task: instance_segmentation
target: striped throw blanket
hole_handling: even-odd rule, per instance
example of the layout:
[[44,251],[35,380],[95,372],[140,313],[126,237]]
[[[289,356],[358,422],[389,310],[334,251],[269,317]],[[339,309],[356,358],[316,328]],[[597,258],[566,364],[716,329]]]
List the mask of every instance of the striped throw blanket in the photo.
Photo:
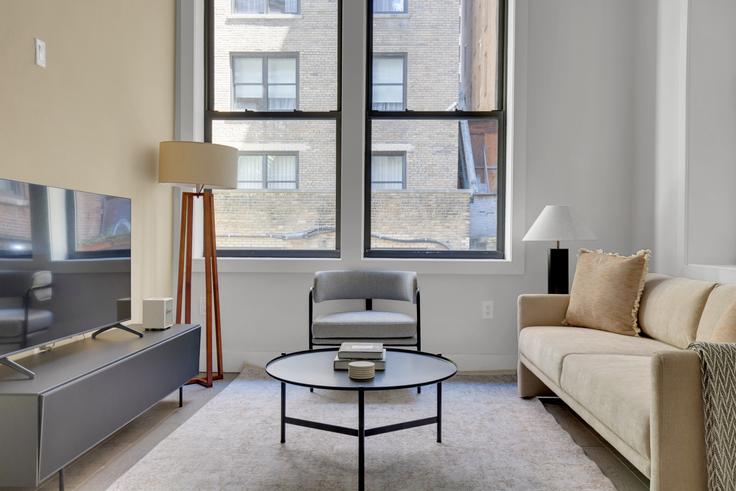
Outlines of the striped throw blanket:
[[736,489],[736,344],[726,344],[697,342],[691,344],[688,348],[698,353],[700,361],[704,406],[705,432],[708,480],[708,489],[715,491]]

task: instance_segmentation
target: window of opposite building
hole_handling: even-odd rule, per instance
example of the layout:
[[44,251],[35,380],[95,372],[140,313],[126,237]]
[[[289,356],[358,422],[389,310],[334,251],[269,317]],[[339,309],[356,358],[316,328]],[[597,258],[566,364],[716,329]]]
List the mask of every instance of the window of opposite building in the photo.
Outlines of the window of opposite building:
[[297,109],[298,89],[298,60],[296,54],[275,53],[266,55],[256,54],[232,54],[233,103],[233,110],[249,110],[288,111]]
[[238,189],[260,189],[283,190],[293,190],[298,188],[298,156],[295,152],[285,154],[243,154],[239,155],[238,178]]
[[374,55],[373,65],[372,104],[373,110],[384,111],[400,111],[405,109],[406,83],[407,76],[406,69],[406,54],[389,54],[381,53]]
[[[218,255],[242,257],[339,257],[340,237],[339,231],[341,111],[340,96],[341,0],[207,0],[206,4],[206,75],[205,141],[236,147],[239,151],[238,188],[234,190],[214,190]],[[250,14],[297,13],[301,15],[284,20]],[[234,12],[245,15],[235,19],[229,14]]]
[[[406,10],[405,4],[388,0],[368,0],[365,178],[364,255],[368,257],[405,258],[456,258],[503,259],[505,255],[504,226],[505,180],[505,139],[506,117],[504,84],[505,64],[505,0],[412,0],[410,21],[374,14]],[[408,158],[383,153],[392,148],[408,149]],[[386,189],[403,189],[402,193],[386,193]],[[401,180],[398,172],[399,162],[403,162]]]
[[239,14],[295,14],[299,13],[299,0],[233,0],[233,12]]
[[372,176],[371,181],[373,190],[398,190],[405,189],[406,185],[406,152],[373,152],[372,159]]
[[385,14],[406,13],[408,9],[407,6],[408,0],[374,0],[373,5],[373,12],[376,13]]

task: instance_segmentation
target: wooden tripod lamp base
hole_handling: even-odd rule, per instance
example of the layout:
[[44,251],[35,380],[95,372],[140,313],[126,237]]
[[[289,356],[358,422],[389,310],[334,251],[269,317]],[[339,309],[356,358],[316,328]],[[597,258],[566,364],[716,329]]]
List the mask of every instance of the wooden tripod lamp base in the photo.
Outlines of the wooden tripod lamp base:
[[[189,380],[189,384],[196,383],[205,387],[211,387],[214,380],[219,380],[223,378],[222,358],[222,343],[218,277],[213,198],[212,192],[186,192],[182,194],[182,212],[180,233],[179,264],[177,291],[177,323],[182,323],[182,307],[184,307],[184,323],[191,323],[192,293],[192,252],[193,216],[194,200],[198,198],[203,199],[203,220],[204,224],[203,243],[203,256],[205,268],[205,317],[206,367],[205,376]],[[217,372],[213,372],[213,330],[216,347]]]
[[[205,375],[191,380],[187,383],[211,387],[214,381],[223,379],[222,340],[214,210],[214,198],[212,192],[204,187],[232,189],[237,186],[238,149],[232,147],[208,143],[170,141],[161,143],[159,149],[159,182],[192,185],[196,186],[196,192],[183,192],[182,197],[177,291],[176,322],[191,323],[192,295],[193,215],[195,199],[203,199],[203,257],[205,268],[205,342],[206,346]],[[213,371],[213,359],[216,355],[217,370]]]

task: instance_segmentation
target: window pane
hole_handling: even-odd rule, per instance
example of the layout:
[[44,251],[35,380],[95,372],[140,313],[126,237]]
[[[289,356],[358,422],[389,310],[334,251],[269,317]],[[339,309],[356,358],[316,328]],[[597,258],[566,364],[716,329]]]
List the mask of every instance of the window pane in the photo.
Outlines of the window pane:
[[263,187],[263,156],[259,155],[239,155],[238,172],[238,188],[245,189],[259,189]]
[[405,8],[404,4],[404,0],[374,0],[373,7],[374,12],[378,12],[379,13],[384,12],[391,13],[404,12]]
[[373,63],[373,80],[374,84],[388,83],[403,84],[404,80],[404,61],[403,57],[387,57],[375,55]]
[[74,224],[75,252],[125,251],[129,251],[131,240],[131,202],[127,199],[99,195],[85,192],[74,191]]
[[378,85],[373,87],[373,102],[378,104],[383,103],[397,103],[403,106],[403,86],[389,85]]
[[[400,52],[407,54],[407,92],[406,109],[418,111],[442,111],[458,109],[477,111],[501,110],[497,96],[499,19],[498,0],[411,0],[409,7],[410,21],[398,21],[390,16],[373,16],[373,42],[374,57],[386,52]],[[389,0],[376,0],[374,8],[391,6]]]
[[261,14],[266,12],[266,0],[235,0],[234,5],[234,10],[236,13],[249,14]]
[[268,155],[268,190],[215,190],[218,249],[335,250],[337,165],[336,148],[336,126],[334,120],[303,120],[217,121],[213,121],[213,142],[233,146],[244,152]]
[[404,155],[373,155],[371,168],[372,176],[372,185],[373,189],[402,189],[404,176]]
[[[401,149],[406,152],[406,189],[392,192],[383,187],[381,192],[371,193],[371,249],[394,249],[456,251],[496,251],[497,200],[494,188],[490,193],[479,174],[480,169],[495,177],[497,165],[497,151],[498,125],[496,120],[468,121],[442,120],[373,120],[372,125],[372,151],[377,153]],[[396,162],[390,158],[374,156],[371,170],[374,181],[385,175],[396,175]],[[478,156],[484,156],[482,163],[477,161]]]
[[270,57],[268,63],[268,81],[270,84],[277,83],[296,83],[296,59],[290,58]]
[[262,83],[262,66],[263,60],[259,57],[233,57],[233,71],[234,83],[253,83],[258,84]]
[[0,257],[29,257],[32,253],[31,226],[31,211],[29,189],[29,185],[21,182],[0,179]]
[[[239,83],[283,83],[296,84],[295,93],[299,95],[287,104],[285,110],[298,109],[309,112],[318,111],[332,111],[337,109],[337,39],[338,23],[337,18],[338,2],[331,0],[305,0],[300,3],[295,0],[270,0],[269,13],[299,13],[299,16],[275,19],[256,16],[232,17],[232,0],[213,0],[214,45],[213,67],[214,81],[212,85],[215,106],[209,109],[219,111],[242,110],[234,94],[234,87]],[[262,77],[263,71],[257,61],[247,62],[247,66],[229,62],[232,58],[240,55],[267,57],[266,75]],[[250,109],[262,111],[279,109],[282,104],[264,104]],[[254,3],[247,8],[255,11],[260,6]],[[298,98],[298,107],[293,105]],[[240,8],[236,2],[235,9]]]
[[275,181],[284,182],[288,181],[292,182],[296,182],[297,179],[296,172],[297,167],[296,162],[296,156],[290,155],[270,155],[268,158],[268,178],[269,182]]
[[263,85],[237,85],[235,88],[235,97],[238,98],[255,99],[259,99],[263,98]]

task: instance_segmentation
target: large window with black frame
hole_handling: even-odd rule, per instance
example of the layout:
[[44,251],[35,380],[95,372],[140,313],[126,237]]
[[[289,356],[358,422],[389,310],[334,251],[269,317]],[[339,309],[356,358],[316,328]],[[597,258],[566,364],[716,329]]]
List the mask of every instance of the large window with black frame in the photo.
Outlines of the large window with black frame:
[[504,232],[505,50],[505,0],[414,0],[408,1],[368,0],[366,117],[365,234],[365,255],[369,257],[504,258]]
[[207,141],[233,146],[239,149],[238,190],[214,190],[218,256],[311,257],[339,257],[339,224],[340,60],[341,0],[207,0],[206,4],[207,104],[205,115],[205,137]]

